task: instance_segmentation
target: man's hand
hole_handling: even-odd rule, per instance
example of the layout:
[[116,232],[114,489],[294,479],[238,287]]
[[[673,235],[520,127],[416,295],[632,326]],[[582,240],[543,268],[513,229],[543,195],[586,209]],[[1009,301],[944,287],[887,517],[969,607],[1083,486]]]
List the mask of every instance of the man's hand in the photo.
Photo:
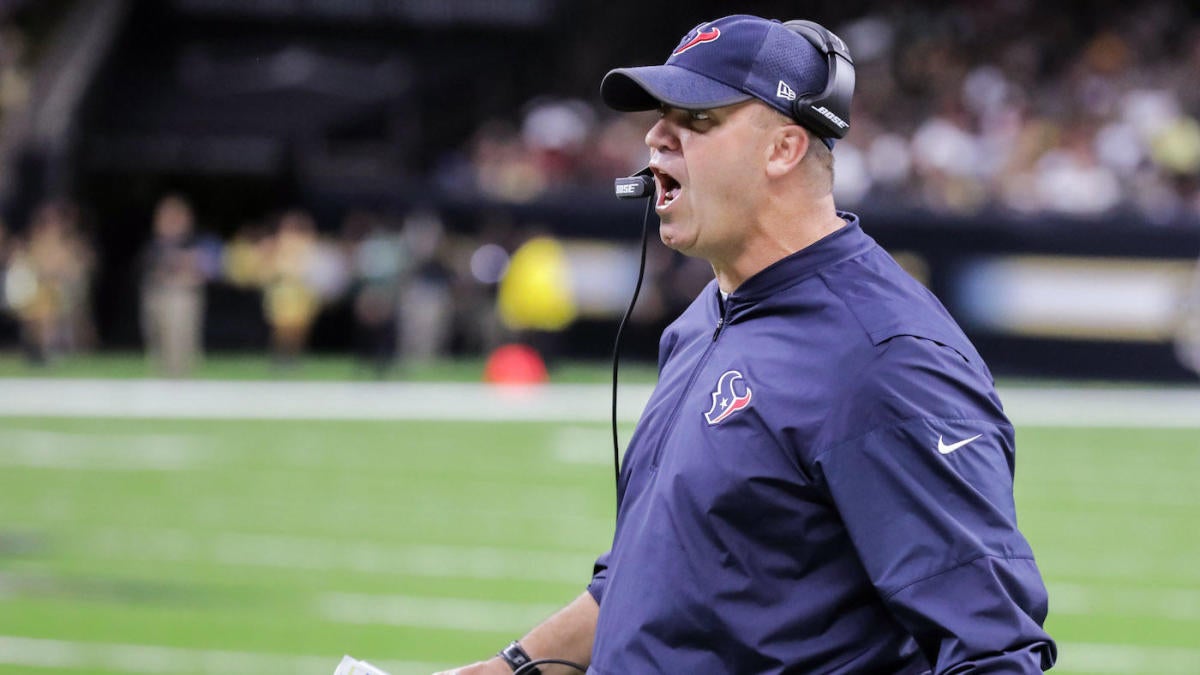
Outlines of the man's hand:
[[505,661],[497,656],[486,661],[482,661],[458,668],[434,674],[435,675],[510,675],[513,671]]

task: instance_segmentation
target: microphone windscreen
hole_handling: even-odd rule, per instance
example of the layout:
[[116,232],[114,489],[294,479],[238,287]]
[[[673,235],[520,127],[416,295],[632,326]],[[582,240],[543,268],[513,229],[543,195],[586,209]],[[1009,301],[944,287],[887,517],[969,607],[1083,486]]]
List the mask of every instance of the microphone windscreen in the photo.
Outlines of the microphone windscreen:
[[650,197],[654,192],[654,181],[650,169],[647,167],[631,176],[616,179],[614,187],[616,197],[624,199],[636,199]]

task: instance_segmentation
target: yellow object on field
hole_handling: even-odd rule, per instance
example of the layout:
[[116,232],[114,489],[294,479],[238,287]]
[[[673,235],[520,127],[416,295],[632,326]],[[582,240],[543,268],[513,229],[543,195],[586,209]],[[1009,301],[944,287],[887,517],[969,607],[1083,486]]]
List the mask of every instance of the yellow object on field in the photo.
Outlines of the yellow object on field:
[[571,286],[571,277],[567,257],[561,244],[550,237],[536,237],[521,246],[513,255],[509,267],[500,284],[498,306],[501,319],[512,330],[560,331],[576,319],[577,311]]

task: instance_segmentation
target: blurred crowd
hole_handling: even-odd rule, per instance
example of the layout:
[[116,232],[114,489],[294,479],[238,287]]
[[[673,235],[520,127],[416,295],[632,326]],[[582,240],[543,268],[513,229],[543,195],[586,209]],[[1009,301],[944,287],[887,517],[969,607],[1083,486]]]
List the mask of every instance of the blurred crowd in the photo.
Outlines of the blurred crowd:
[[[494,310],[471,295],[488,295],[487,283],[459,284],[458,241],[447,237],[439,219],[431,212],[415,212],[396,222],[367,211],[348,214],[337,237],[319,231],[312,216],[302,209],[289,210],[261,222],[246,223],[227,242],[198,230],[192,204],[181,194],[166,194],[154,208],[149,241],[138,258],[139,324],[146,352],[158,371],[174,378],[190,373],[203,352],[207,290],[219,284],[259,296],[262,319],[269,330],[269,348],[279,366],[293,365],[307,348],[314,323],[322,311],[344,301],[352,306],[354,346],[367,364],[383,372],[400,353],[409,359],[432,359],[447,350],[453,322],[469,311],[476,329],[470,338],[491,345],[499,339],[488,333]],[[29,361],[39,363],[91,347],[96,336],[90,322],[90,286],[95,266],[94,248],[80,230],[76,208],[58,203],[43,205],[20,237],[0,229],[0,307],[18,321],[21,346]]]
[[[902,3],[835,27],[849,45],[856,64],[858,85],[850,135],[836,146],[837,196],[843,207],[910,207],[961,215],[1000,210],[1014,215],[1061,214],[1069,216],[1129,215],[1148,223],[1200,222],[1200,93],[1195,86],[1200,67],[1200,27],[1185,4],[1165,2],[1057,6],[1014,0],[1006,2],[957,3],[928,10]],[[647,151],[641,140],[653,117],[615,116],[579,100],[544,98],[529,102],[515,123],[498,117],[484,122],[465,146],[447,154],[436,174],[447,191],[475,190],[502,200],[522,201],[536,198],[549,190],[582,185],[602,187],[644,164]]]
[[[321,317],[335,321],[336,342],[351,349],[367,369],[382,377],[396,365],[426,362],[452,354],[483,355],[512,339],[535,345],[549,362],[564,347],[559,337],[579,315],[571,278],[576,261],[568,260],[564,244],[535,227],[520,227],[499,213],[485,220],[475,233],[448,232],[436,210],[418,209],[396,217],[362,209],[348,212],[337,226],[320,229],[309,211],[293,209],[243,224],[226,241],[199,228],[193,204],[182,194],[165,194],[153,208],[148,237],[133,270],[115,272],[136,277],[136,293],[138,331],[153,371],[167,377],[185,377],[194,371],[215,328],[225,333],[241,319],[231,294],[254,298],[265,341],[242,327],[239,347],[256,351],[266,347],[279,368],[294,366],[310,348],[314,327]],[[31,222],[16,235],[0,224],[0,318],[16,324],[20,349],[31,364],[44,364],[97,345],[92,305],[98,255],[80,223],[79,209],[69,203],[53,202],[39,207]],[[647,267],[653,288],[644,292],[634,322],[652,336],[685,305],[710,276],[707,267],[656,246]],[[218,308],[208,301],[213,291],[225,291]]]
[[[1200,224],[1200,21],[1187,3],[1164,1],[1047,6],[1024,0],[999,0],[924,7],[919,3],[881,4],[866,15],[832,26],[850,45],[858,78],[850,135],[835,146],[838,205],[852,209],[914,209],[949,215],[1065,216],[1123,218],[1134,224]],[[144,246],[136,264],[137,330],[158,372],[183,377],[195,368],[210,329],[213,289],[231,289],[252,299],[275,361],[285,367],[310,348],[320,318],[339,311],[361,361],[382,374],[396,362],[436,358],[449,352],[479,354],[518,337],[553,355],[555,335],[577,314],[572,299],[525,289],[507,271],[511,263],[565,258],[570,254],[530,229],[482,212],[490,201],[527,203],[555,193],[610,189],[612,179],[642,167],[648,154],[643,139],[656,113],[616,115],[582,99],[545,94],[512,115],[485,119],[461,146],[445,150],[428,174],[432,198],[483,205],[470,233],[447,228],[433,208],[396,215],[357,209],[319,227],[312,214],[297,208],[245,223],[224,238],[207,233],[186,194],[168,194],[146,209]],[[0,224],[0,324],[8,321],[29,361],[39,364],[97,343],[92,307],[100,259],[74,204],[55,201],[37,207],[27,222]],[[652,246],[646,285],[633,328],[653,337],[710,275],[708,268]],[[30,47],[20,29],[0,23],[0,119],[25,105],[30,93]],[[1200,323],[1192,322],[1189,358],[1200,364]]]

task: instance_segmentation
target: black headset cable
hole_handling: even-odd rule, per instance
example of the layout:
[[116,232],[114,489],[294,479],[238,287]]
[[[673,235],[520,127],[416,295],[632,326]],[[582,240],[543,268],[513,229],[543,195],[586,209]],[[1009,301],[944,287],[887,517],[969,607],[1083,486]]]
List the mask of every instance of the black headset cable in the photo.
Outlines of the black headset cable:
[[643,218],[639,270],[635,287],[630,303],[619,324],[614,343],[612,370],[612,405],[611,416],[613,447],[614,480],[619,494],[620,459],[617,416],[618,371],[622,338],[625,327],[630,318],[636,304],[643,282],[645,273],[649,231],[648,226],[650,211],[654,203],[654,199],[648,199]]

